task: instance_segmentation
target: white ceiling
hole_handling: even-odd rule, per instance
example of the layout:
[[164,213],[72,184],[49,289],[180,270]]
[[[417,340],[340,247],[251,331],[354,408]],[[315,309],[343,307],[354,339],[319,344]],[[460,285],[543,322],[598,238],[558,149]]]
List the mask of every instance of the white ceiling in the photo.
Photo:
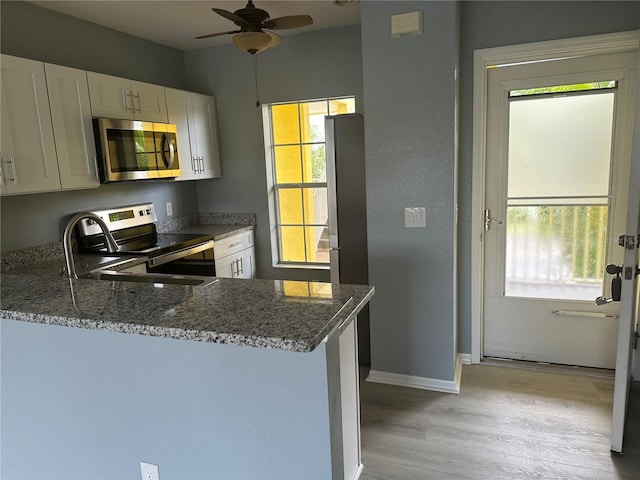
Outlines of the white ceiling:
[[[231,43],[231,35],[199,40],[194,40],[195,36],[237,29],[235,24],[212,11],[212,7],[224,9],[232,12],[246,6],[246,0],[215,1],[187,0],[71,0],[64,1],[47,0],[30,2],[39,6],[98,24],[161,44],[182,50],[189,50]],[[271,19],[289,15],[306,14],[311,15],[314,20],[313,25],[297,29],[277,31],[278,35],[285,37],[292,34],[356,24],[360,23],[360,5],[340,6],[334,4],[333,0],[271,1],[254,0],[255,6],[269,12]]]

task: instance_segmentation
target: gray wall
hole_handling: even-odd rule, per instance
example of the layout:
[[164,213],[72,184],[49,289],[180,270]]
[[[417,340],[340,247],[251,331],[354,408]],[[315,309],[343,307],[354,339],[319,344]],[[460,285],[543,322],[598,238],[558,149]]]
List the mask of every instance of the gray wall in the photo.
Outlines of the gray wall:
[[[428,378],[453,380],[455,351],[455,314],[454,289],[455,233],[454,224],[455,200],[456,128],[455,109],[456,105],[455,70],[457,58],[457,4],[453,2],[386,2],[362,3],[363,68],[365,107],[367,112],[366,135],[367,200],[370,283],[376,287],[376,294],[371,303],[371,369]],[[423,35],[390,38],[390,19],[392,14],[423,10]],[[426,228],[404,228],[404,207],[426,207]]]
[[[231,45],[185,52],[186,78],[188,89],[196,91],[213,91],[217,99],[223,178],[198,182],[198,203],[201,211],[234,212],[257,213],[256,244],[257,267],[260,278],[318,279],[328,280],[328,271],[272,268],[271,258],[262,115],[262,108],[256,108],[255,82],[253,68],[253,57]],[[360,29],[357,25],[332,30],[328,32],[314,32],[285,37],[280,47],[257,54],[260,101],[264,104],[268,103],[347,95],[356,95],[357,111],[362,112],[362,78]]]
[[[2,53],[169,86],[184,88],[183,52],[156,44],[24,2],[2,2],[0,3],[1,31],[0,49]],[[174,215],[190,214],[197,211],[197,200],[193,182],[171,183],[166,182],[142,183],[133,183],[104,185],[97,189],[1,197],[0,205],[2,218],[0,245],[2,252],[60,240],[63,229],[61,221],[65,215],[89,208],[113,206],[146,201],[156,202],[159,218],[165,218],[165,201],[174,202]]]
[[459,219],[459,274],[458,278],[459,308],[460,351],[471,353],[471,286],[470,277],[471,255],[471,219],[473,123],[473,50],[501,46],[615,32],[637,30],[640,19],[640,2],[613,2],[609,1],[593,2],[560,1],[544,2],[508,2],[500,1],[494,2],[483,1],[479,2],[463,2],[461,10],[460,128]]

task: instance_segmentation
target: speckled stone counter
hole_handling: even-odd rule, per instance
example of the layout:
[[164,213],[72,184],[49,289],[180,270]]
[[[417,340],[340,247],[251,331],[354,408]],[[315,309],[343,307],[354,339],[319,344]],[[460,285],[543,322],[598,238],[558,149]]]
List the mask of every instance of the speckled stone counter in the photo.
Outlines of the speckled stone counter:
[[302,352],[311,351],[331,332],[346,320],[356,315],[373,295],[372,287],[288,281],[221,279],[212,284],[200,286],[114,282],[103,280],[71,280],[43,275],[2,274],[0,318],[30,322],[199,341],[269,348]]

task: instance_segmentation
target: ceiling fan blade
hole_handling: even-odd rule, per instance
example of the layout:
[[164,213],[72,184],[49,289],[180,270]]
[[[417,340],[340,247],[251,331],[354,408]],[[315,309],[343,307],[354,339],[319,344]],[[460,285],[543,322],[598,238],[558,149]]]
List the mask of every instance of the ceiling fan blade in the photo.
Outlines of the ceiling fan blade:
[[276,47],[280,45],[282,41],[281,42],[281,37],[274,33],[269,31],[265,31],[265,33],[271,37],[271,43],[269,44],[269,48]]
[[208,34],[195,37],[195,39],[202,39],[231,34],[239,33],[241,31],[239,30],[235,30],[233,31],[220,32],[216,33]]
[[290,16],[279,17],[274,19],[270,19],[265,21],[262,26],[267,29],[274,30],[278,30],[298,28],[306,26],[313,24],[313,20],[311,16],[307,15],[294,15]]
[[223,9],[215,8],[211,8],[214,12],[230,20],[239,26],[245,26],[249,24],[245,19],[236,14]]

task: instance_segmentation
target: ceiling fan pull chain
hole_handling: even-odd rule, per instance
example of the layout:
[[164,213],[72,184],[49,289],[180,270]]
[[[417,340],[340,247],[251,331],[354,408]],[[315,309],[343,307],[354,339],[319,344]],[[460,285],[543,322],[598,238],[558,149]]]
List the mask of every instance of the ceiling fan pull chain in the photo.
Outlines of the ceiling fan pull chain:
[[254,69],[255,84],[256,96],[256,107],[259,107],[261,104],[259,99],[258,80],[257,59],[257,55],[253,54],[255,55],[252,55],[253,59]]

